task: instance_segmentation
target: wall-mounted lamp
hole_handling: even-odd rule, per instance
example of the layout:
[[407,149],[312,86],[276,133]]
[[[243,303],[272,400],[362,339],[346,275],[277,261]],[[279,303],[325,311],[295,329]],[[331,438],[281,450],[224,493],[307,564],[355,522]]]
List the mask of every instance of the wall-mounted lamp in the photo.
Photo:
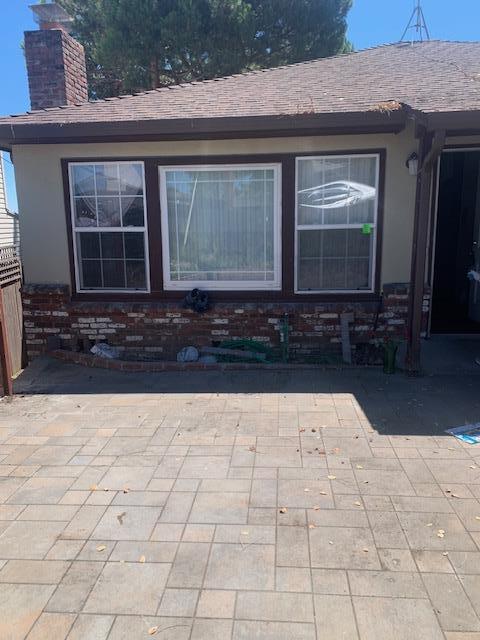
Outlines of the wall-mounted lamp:
[[418,156],[416,152],[412,152],[406,161],[406,166],[409,170],[409,174],[415,176],[418,174]]

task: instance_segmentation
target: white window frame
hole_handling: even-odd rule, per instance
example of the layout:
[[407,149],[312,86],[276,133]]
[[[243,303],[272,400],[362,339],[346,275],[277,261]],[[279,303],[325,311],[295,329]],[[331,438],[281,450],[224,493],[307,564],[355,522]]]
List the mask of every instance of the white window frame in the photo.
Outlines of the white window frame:
[[[205,290],[233,291],[260,290],[269,290],[280,291],[282,286],[282,244],[281,239],[282,217],[282,184],[281,163],[236,163],[238,164],[172,165],[159,166],[160,203],[161,215],[163,267],[163,284],[165,290],[180,290],[184,291],[199,288]],[[251,169],[274,170],[274,280],[269,282],[261,281],[216,281],[196,280],[182,281],[172,280],[170,270],[170,255],[166,177],[167,171],[209,171],[248,170]]]
[[[304,295],[329,295],[333,294],[362,295],[375,292],[375,280],[377,257],[378,220],[379,200],[380,170],[381,153],[356,153],[354,154],[329,154],[309,156],[297,156],[295,160],[295,245],[294,268],[294,288],[295,294]],[[304,160],[347,159],[352,158],[376,158],[376,193],[374,203],[374,222],[368,223],[372,229],[372,247],[369,278],[369,287],[361,289],[314,289],[306,291],[298,288],[299,231],[338,229],[363,229],[363,223],[348,224],[298,225],[298,190],[299,162]]]
[[[70,196],[72,238],[75,272],[76,293],[115,294],[122,293],[145,294],[151,292],[150,283],[150,271],[147,212],[146,199],[145,168],[145,162],[138,160],[101,161],[93,160],[87,160],[83,161],[68,162],[68,169]],[[142,166],[142,177],[144,216],[144,225],[137,227],[130,226],[126,227],[120,226],[113,227],[85,226],[76,226],[75,215],[76,211],[72,168],[76,166],[108,166],[129,165],[137,164]],[[103,288],[82,288],[81,285],[80,271],[81,267],[79,260],[77,244],[77,234],[81,232],[101,233],[104,232],[138,232],[143,232],[144,238],[144,256],[146,276],[145,280],[146,286],[144,289],[125,288],[115,288],[111,289]],[[123,223],[122,216],[120,218],[121,225]],[[94,171],[94,180],[96,180]]]

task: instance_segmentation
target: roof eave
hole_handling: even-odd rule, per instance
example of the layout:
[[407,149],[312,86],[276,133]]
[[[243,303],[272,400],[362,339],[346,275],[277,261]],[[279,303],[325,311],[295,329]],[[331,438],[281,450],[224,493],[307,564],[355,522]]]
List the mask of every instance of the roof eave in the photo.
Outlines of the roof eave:
[[425,121],[428,130],[445,130],[448,135],[452,136],[457,135],[472,135],[480,133],[480,110],[470,110],[466,111],[457,111],[426,113]]
[[35,144],[79,142],[191,139],[216,138],[263,137],[357,133],[400,132],[406,125],[406,114],[402,108],[392,111],[340,112],[336,113],[213,118],[154,120],[138,120],[99,122],[50,123],[40,124],[15,123],[15,118],[9,119],[8,123],[0,123],[0,147],[9,149],[17,144]]

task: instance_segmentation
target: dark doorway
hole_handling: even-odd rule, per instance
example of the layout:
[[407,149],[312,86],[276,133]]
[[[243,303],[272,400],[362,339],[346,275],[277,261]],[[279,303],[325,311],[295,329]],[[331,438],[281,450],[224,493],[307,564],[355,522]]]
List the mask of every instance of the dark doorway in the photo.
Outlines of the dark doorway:
[[435,258],[432,300],[431,331],[435,333],[480,333],[480,283],[468,277],[469,270],[480,271],[480,150],[466,151],[444,152],[441,157],[439,178],[438,207],[435,246]]

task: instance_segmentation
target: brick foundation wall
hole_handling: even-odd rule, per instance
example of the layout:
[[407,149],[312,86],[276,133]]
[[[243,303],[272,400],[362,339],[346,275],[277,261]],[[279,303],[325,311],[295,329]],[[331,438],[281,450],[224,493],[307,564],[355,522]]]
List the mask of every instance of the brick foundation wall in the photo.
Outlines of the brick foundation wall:
[[88,93],[84,47],[65,31],[58,29],[25,32],[25,56],[27,65],[31,106],[32,110],[36,110],[63,105],[70,105],[88,101]]
[[[375,332],[373,328],[379,306],[378,302],[341,302],[320,303],[316,302],[270,303],[213,303],[210,310],[202,314],[183,308],[179,302],[133,302],[129,303],[87,302],[70,299],[69,288],[41,285],[26,285],[23,289],[24,316],[27,351],[30,359],[46,352],[53,341],[61,344],[61,348],[77,351],[81,349],[87,350],[92,342],[103,341],[129,351],[144,352],[151,357],[157,355],[159,359],[174,359],[179,349],[185,346],[210,346],[216,342],[238,338],[252,338],[275,348],[280,346],[280,323],[287,312],[290,330],[289,340],[290,353],[293,360],[301,360],[318,354],[341,352],[340,313],[353,312],[355,320],[350,326],[351,341],[354,348],[361,343],[374,343],[388,337],[404,339],[408,306],[408,286],[403,284],[384,286],[384,293]],[[428,294],[425,299],[424,312],[428,311]],[[58,340],[47,340],[54,337]]]

